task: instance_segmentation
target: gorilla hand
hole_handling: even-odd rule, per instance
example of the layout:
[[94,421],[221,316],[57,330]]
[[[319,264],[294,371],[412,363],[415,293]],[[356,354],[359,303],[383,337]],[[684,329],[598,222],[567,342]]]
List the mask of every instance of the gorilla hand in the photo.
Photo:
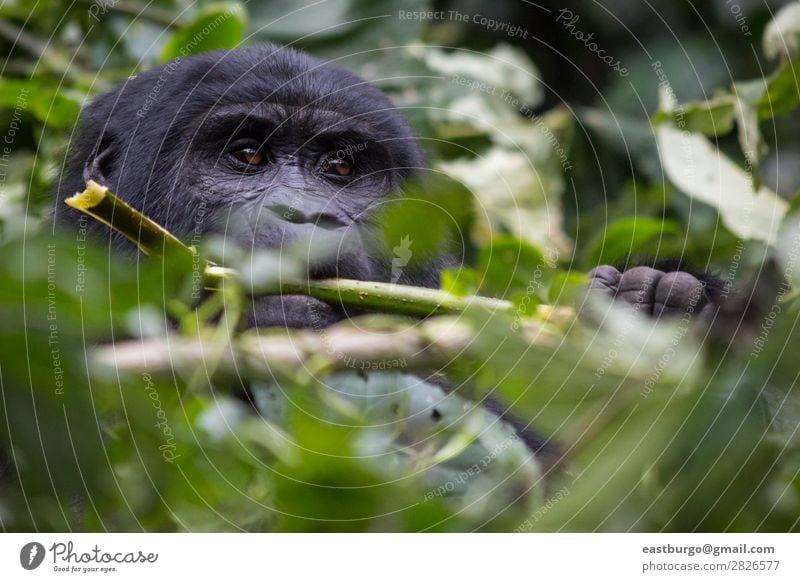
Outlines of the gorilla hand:
[[712,320],[720,301],[720,291],[724,286],[723,282],[711,275],[695,275],[686,271],[672,270],[664,271],[644,266],[633,267],[622,272],[610,265],[601,265],[590,271],[589,291],[619,300],[644,314],[656,317],[672,317],[688,314],[697,319],[708,322]]

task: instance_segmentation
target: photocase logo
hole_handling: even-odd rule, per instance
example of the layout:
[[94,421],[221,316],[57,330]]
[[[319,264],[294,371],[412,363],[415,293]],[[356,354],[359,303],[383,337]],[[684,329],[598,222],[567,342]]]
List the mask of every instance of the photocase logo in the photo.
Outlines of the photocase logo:
[[20,562],[23,568],[27,570],[33,570],[40,566],[45,557],[45,549],[43,545],[37,542],[29,542],[23,546],[20,552]]
[[392,271],[391,278],[391,283],[396,283],[402,275],[403,267],[407,266],[412,256],[412,252],[410,248],[413,242],[407,234],[401,240],[399,245],[393,248],[394,257],[391,266]]

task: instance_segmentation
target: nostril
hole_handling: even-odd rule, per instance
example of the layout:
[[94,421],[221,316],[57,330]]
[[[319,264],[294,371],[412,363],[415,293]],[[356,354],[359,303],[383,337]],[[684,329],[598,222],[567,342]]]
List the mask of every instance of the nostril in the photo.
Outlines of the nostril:
[[307,222],[305,214],[300,211],[300,209],[290,206],[279,204],[270,204],[265,206],[265,208],[281,218],[292,223],[303,223]]
[[264,207],[286,221],[296,224],[312,224],[327,229],[333,229],[343,227],[347,224],[341,217],[333,213],[323,212],[307,212],[300,208],[281,204],[269,204]]
[[322,228],[331,229],[340,228],[346,225],[338,216],[328,213],[316,213],[307,217],[307,222],[311,223]]

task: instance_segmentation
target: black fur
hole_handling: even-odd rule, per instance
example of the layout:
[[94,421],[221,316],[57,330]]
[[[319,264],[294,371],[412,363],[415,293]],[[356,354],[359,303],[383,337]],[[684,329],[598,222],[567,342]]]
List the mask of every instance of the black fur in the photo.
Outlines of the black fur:
[[[354,74],[291,49],[264,45],[232,51],[218,51],[175,61],[128,79],[122,86],[96,99],[82,112],[59,185],[56,211],[59,222],[75,222],[78,213],[59,202],[83,188],[88,177],[110,187],[113,192],[178,236],[194,244],[213,232],[240,246],[275,249],[323,230],[340,238],[339,252],[326,262],[312,265],[312,277],[336,276],[388,282],[391,277],[391,251],[370,236],[369,227],[377,209],[423,166],[423,154],[407,123],[382,92]],[[257,325],[324,326],[344,317],[341,311],[307,297],[267,298],[257,303],[251,323]],[[405,270],[399,282],[437,288],[440,264],[432,260],[429,265]],[[269,162],[250,171],[230,156],[243,140],[261,147]],[[320,169],[325,159],[344,154],[354,163],[354,175],[345,179],[332,178]],[[91,225],[124,247],[130,244],[93,220]]]

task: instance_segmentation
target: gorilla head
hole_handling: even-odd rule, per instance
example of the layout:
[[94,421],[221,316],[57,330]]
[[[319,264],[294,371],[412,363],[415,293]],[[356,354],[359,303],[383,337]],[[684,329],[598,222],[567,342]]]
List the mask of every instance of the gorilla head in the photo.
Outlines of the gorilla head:
[[[290,49],[266,45],[231,51],[219,51],[178,60],[128,79],[122,86],[96,99],[83,110],[59,188],[59,202],[83,189],[86,179],[94,179],[190,244],[213,232],[247,248],[278,248],[323,231],[338,240],[338,252],[310,268],[310,277],[336,276],[386,282],[391,278],[391,258],[379,243],[366,237],[380,207],[423,165],[423,155],[406,121],[380,91],[353,73]],[[269,297],[257,303],[252,319],[255,325],[322,326],[342,318],[344,313],[306,296]],[[438,268],[434,260],[430,265],[407,270],[399,282],[428,286],[438,286]],[[75,213],[62,204],[56,207],[62,221],[75,221]]]

